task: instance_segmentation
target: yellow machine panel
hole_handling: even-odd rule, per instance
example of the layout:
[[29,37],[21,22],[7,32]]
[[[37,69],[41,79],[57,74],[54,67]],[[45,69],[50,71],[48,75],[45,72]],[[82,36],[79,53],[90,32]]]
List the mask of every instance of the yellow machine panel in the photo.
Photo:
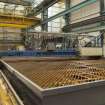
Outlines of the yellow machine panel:
[[9,27],[22,28],[27,28],[33,25],[38,25],[40,23],[40,19],[35,17],[33,18],[31,18],[19,16],[5,15],[0,14],[0,27]]

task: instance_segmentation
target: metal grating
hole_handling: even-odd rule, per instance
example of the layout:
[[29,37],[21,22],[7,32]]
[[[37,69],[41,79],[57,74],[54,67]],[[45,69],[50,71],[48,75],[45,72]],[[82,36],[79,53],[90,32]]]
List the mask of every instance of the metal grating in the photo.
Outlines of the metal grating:
[[[77,61],[76,60],[72,61],[64,60],[58,61],[49,59],[50,60],[43,61],[45,60],[38,61],[34,60],[30,61],[32,60],[27,61],[29,60],[12,61],[10,60],[6,62],[16,69],[21,73],[27,77],[35,83],[41,87],[45,89],[47,88],[51,88],[65,86],[72,85],[76,85],[84,83],[93,82],[91,81],[105,80],[105,71],[104,60],[94,61],[89,60]],[[47,59],[49,58],[45,58]]]
[[77,63],[80,63],[86,66],[94,67],[98,68],[105,69],[105,64],[104,60],[98,60],[100,61],[94,60],[89,60],[91,61],[86,60],[84,61],[80,61],[78,62],[77,60]]

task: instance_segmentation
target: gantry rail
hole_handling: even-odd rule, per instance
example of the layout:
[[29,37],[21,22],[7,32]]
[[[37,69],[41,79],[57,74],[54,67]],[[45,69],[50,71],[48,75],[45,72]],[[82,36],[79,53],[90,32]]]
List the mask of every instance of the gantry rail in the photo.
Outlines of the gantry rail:
[[0,69],[0,105],[23,105],[23,103],[18,96],[11,85],[6,77]]

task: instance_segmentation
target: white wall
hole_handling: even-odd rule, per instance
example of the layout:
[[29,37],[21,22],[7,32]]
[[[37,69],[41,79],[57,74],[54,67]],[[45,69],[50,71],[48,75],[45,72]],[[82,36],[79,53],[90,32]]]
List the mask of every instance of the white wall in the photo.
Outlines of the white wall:
[[[100,0],[96,0],[98,1],[94,3],[84,7],[76,11],[71,13],[71,18],[70,16],[71,20],[71,23],[81,22],[82,21],[92,18],[99,16],[100,16]],[[86,0],[71,0],[71,6],[74,6]],[[86,31],[85,30],[84,28],[87,28],[85,27],[79,27],[72,30],[77,31],[81,29],[82,28],[81,32],[82,31]],[[90,33],[88,34],[95,35],[96,36],[100,34],[99,32],[92,32],[94,33]],[[86,27],[89,28],[87,27],[91,27],[95,25],[93,24]]]
[[86,0],[71,0],[71,6],[74,6]]
[[[61,28],[65,25],[65,21],[64,21],[63,17],[59,17],[61,18],[58,18],[52,21],[48,22],[48,32],[61,32]],[[48,9],[48,17],[51,17],[58,13],[63,11],[64,9],[65,11],[65,6],[63,2],[61,3],[57,3],[53,5],[53,6]]]
[[[96,17],[100,15],[99,11],[100,13],[100,1],[98,0],[98,1],[94,3],[84,7],[76,11],[71,13],[71,23],[74,23],[89,19],[95,17]],[[81,2],[86,1],[84,0],[71,0],[71,6],[73,6]]]
[[[0,27],[0,37],[12,37],[21,38],[21,33],[20,35],[21,30],[16,28],[12,28]],[[15,32],[13,33],[8,33],[10,32]]]
[[87,47],[82,47],[84,48],[80,48],[80,52],[81,56],[102,56],[102,48],[98,48],[92,47],[94,48],[90,47],[91,48]]
[[[20,32],[22,31],[20,29],[12,28],[0,27],[0,39],[2,40],[4,38],[7,40],[12,40],[19,39],[20,40],[22,38]],[[3,50],[13,49],[15,45],[16,47],[19,43],[16,44],[12,43],[7,43],[9,44],[5,43],[0,43],[0,51]],[[9,32],[17,32],[15,33],[7,33]]]

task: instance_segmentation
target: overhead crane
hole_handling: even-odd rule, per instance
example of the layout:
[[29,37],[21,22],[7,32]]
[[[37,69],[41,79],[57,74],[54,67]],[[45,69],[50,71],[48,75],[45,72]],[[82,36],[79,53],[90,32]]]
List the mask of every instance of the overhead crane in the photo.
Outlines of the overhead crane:
[[35,17],[34,18],[30,18],[22,16],[16,16],[8,15],[0,14],[0,27],[9,27],[22,28],[27,28],[34,24],[37,25],[40,23],[40,19]]

